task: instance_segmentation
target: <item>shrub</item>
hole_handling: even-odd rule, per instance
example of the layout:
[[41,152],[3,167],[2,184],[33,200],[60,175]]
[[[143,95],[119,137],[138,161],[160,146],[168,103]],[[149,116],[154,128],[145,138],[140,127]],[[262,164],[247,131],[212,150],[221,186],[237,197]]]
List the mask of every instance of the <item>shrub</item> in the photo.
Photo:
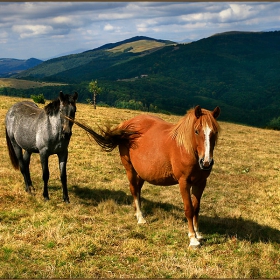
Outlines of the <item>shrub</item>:
[[271,120],[270,121],[267,126],[267,127],[271,129],[280,130],[280,116],[276,118],[274,118]]
[[31,95],[31,97],[35,103],[45,104],[45,99],[43,94],[39,94],[37,95]]

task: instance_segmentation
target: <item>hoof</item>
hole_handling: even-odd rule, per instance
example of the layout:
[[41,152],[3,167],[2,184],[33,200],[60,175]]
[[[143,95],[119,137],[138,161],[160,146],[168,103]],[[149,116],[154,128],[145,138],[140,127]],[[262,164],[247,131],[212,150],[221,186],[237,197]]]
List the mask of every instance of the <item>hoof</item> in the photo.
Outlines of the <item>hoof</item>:
[[69,204],[70,203],[69,199],[64,199],[64,202]]
[[194,249],[192,250],[200,248],[201,245],[200,244],[198,245],[189,245],[189,249]]
[[201,247],[200,246],[200,242],[196,239],[198,238],[191,238],[190,241],[189,248],[194,249]]
[[196,232],[196,237],[199,241],[200,240],[204,239],[204,237],[201,232]]
[[35,195],[34,191],[35,193],[35,188],[32,186],[30,186],[25,189],[27,193],[32,194],[30,195]]
[[137,213],[135,213],[135,215],[137,219],[137,223],[139,224],[143,224],[147,223],[145,219],[143,217],[141,213],[141,215],[137,215]]
[[49,197],[44,197],[45,202],[46,201],[49,201],[50,200]]
[[147,223],[145,219],[144,218],[140,218],[140,220],[139,218],[137,223],[140,224],[146,224]]

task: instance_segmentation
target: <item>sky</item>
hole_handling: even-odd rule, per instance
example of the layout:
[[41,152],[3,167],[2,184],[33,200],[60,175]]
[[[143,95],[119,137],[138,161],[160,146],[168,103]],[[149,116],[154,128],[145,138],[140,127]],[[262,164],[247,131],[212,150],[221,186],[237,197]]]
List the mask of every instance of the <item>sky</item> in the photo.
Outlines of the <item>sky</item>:
[[137,36],[145,36],[153,38],[180,42],[188,39],[194,41],[208,37],[214,34],[229,31],[267,31],[273,29],[280,30],[280,2],[60,2],[0,2],[0,58],[6,58],[27,59],[32,57],[44,60],[74,51],[80,52],[93,49],[108,43],[114,43]]

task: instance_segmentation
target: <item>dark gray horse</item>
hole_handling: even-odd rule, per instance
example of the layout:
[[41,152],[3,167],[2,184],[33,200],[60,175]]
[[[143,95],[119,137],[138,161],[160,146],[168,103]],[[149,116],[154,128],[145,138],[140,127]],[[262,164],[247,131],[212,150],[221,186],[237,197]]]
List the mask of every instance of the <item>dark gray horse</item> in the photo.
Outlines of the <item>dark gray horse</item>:
[[[72,95],[64,94],[60,92],[59,97],[41,109],[34,102],[25,101],[19,102],[12,106],[7,113],[5,121],[6,127],[6,135],[7,145],[11,161],[15,169],[20,169],[25,181],[26,191],[30,193],[35,190],[32,184],[29,168],[31,153],[39,153],[42,167],[44,186],[43,195],[46,200],[49,200],[48,187],[49,174],[48,161],[49,156],[57,153],[59,160],[60,175],[63,189],[63,201],[69,202],[67,183],[67,178],[66,167],[68,155],[68,146],[72,133],[71,131],[73,123],[63,117],[64,115],[74,119],[76,110],[76,102],[78,95],[76,92]],[[24,155],[22,150],[25,150]]]

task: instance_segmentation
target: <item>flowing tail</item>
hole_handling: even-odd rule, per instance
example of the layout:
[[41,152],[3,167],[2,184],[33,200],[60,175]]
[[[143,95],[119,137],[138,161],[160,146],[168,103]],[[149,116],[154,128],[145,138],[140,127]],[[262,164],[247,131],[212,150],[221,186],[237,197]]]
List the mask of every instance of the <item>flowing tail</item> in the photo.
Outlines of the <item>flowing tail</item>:
[[11,162],[14,168],[18,170],[19,168],[19,163],[18,159],[16,155],[10,139],[8,135],[7,128],[6,130],[6,137],[7,147],[8,149]]
[[109,125],[105,126],[105,128],[103,129],[99,127],[100,132],[101,134],[96,133],[91,127],[87,125],[75,120],[63,115],[64,117],[65,118],[71,121],[87,132],[89,133],[89,134],[104,151],[109,152],[113,151],[117,146],[121,144],[125,144],[131,147],[135,145],[135,139],[139,137],[142,134],[138,131],[134,131],[132,126],[130,126],[124,129],[116,127],[117,128],[113,128]]

